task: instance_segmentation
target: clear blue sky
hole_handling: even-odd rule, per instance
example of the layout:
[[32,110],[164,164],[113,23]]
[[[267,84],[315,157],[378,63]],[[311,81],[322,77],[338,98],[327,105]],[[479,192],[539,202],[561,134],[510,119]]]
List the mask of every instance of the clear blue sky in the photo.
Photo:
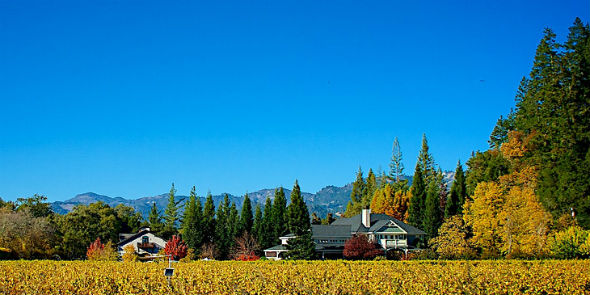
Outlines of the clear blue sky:
[[407,173],[412,174],[423,133],[427,134],[433,156],[443,170],[454,170],[457,160],[466,161],[473,150],[486,150],[488,137],[498,117],[511,109],[520,78],[528,73],[544,27],[552,27],[562,40],[576,15],[589,22],[590,1],[240,1],[0,1],[0,198],[11,200],[37,193],[46,195],[51,201],[63,200],[88,191],[132,199],[166,192],[174,181],[180,194],[187,194],[194,184],[199,194],[228,192],[235,194],[280,186],[291,187],[296,178],[304,191],[314,192],[327,185],[343,185],[354,179],[357,168],[387,169],[394,137],[399,137]]

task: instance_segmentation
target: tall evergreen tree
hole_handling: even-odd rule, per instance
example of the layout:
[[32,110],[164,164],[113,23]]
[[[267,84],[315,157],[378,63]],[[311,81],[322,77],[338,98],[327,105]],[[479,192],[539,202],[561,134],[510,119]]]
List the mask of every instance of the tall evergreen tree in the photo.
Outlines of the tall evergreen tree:
[[423,134],[422,143],[422,147],[420,151],[418,159],[418,163],[423,176],[426,183],[429,183],[435,175],[434,160],[432,156],[429,152],[429,148],[427,139],[425,134]]
[[389,176],[393,181],[398,182],[401,180],[401,176],[403,175],[404,165],[403,166],[402,159],[403,159],[401,150],[398,139],[396,136],[393,143],[391,162],[390,165],[390,171]]
[[287,213],[289,229],[290,232],[296,235],[300,235],[306,232],[310,229],[310,216],[306,205],[301,195],[300,188],[296,179],[290,198],[291,201],[287,209]]
[[437,181],[433,181],[428,185],[427,196],[425,202],[425,207],[423,223],[423,228],[427,235],[429,239],[435,237],[438,231],[438,229],[442,223],[442,219],[440,207],[440,200],[439,196],[440,190],[440,186]]
[[258,241],[263,249],[265,249],[274,246],[275,239],[274,234],[275,230],[273,222],[273,207],[272,200],[267,197],[264,208],[263,217],[263,222],[261,232],[262,239]]
[[164,225],[163,238],[168,239],[173,235],[177,234],[177,223],[179,218],[178,213],[178,203],[175,199],[176,190],[173,182],[169,194],[168,204],[165,210],[164,215],[164,219],[165,221]]
[[229,234],[231,247],[229,248],[233,247],[236,238],[240,236],[239,232],[239,228],[240,216],[237,209],[236,205],[233,201],[229,209],[227,221],[227,229]]
[[215,243],[219,252],[220,258],[224,259],[228,257],[231,243],[233,238],[231,233],[228,227],[228,218],[230,206],[229,197],[226,193],[223,200],[219,205],[217,209],[216,216],[215,239]]
[[410,205],[408,209],[409,213],[408,222],[412,225],[421,228],[423,224],[426,196],[426,188],[423,177],[420,163],[418,162],[415,169],[411,190],[412,197],[410,199]]
[[348,204],[345,213],[342,215],[345,217],[351,217],[355,215],[360,213],[362,208],[362,201],[363,197],[366,193],[366,185],[361,167],[359,167],[357,174],[356,179],[353,183],[353,186],[350,197],[351,199]]
[[448,195],[447,201],[444,213],[445,218],[448,218],[454,215],[462,213],[462,208],[464,203],[466,199],[466,189],[465,178],[462,166],[459,160],[455,173],[455,178],[451,187],[450,193]]
[[264,238],[263,233],[263,228],[264,226],[262,208],[261,210],[260,204],[256,204],[255,208],[255,212],[253,222],[251,233],[252,236],[255,237],[256,241],[261,245]]
[[215,217],[215,208],[212,196],[210,192],[208,192],[203,211],[202,224],[203,231],[204,235],[203,243],[213,243],[215,240],[216,218]]
[[155,201],[152,206],[148,216],[148,220],[151,231],[153,231],[156,235],[160,236],[162,233],[164,226],[162,222],[161,214],[160,213],[157,207]]
[[310,220],[308,209],[301,195],[300,188],[296,180],[290,197],[291,201],[288,207],[287,213],[289,228],[292,233],[296,235],[296,237],[290,240],[287,245],[288,251],[286,256],[290,259],[313,259],[315,256],[315,245],[312,240]]
[[284,235],[288,233],[287,209],[287,203],[283,188],[281,187],[275,190],[275,195],[274,202],[272,207],[273,229],[274,234],[273,237],[273,244],[279,242],[279,237]]
[[197,218],[196,213],[196,190],[195,186],[193,186],[190,193],[189,200],[186,204],[181,225],[181,230],[182,238],[191,249],[196,249],[196,245],[195,241],[196,235]]
[[250,199],[248,195],[249,194],[245,194],[240,217],[240,223],[238,232],[238,236],[240,236],[245,232],[247,232],[251,233],[252,229],[253,222],[252,207]]

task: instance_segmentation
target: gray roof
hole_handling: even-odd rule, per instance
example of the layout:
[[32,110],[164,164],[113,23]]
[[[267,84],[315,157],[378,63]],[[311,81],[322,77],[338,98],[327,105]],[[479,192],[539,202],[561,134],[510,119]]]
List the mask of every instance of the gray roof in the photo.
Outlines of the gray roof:
[[351,236],[350,226],[346,225],[312,225],[312,238],[321,238],[338,237],[342,237],[347,238]]
[[349,218],[340,218],[335,221],[330,225],[344,226],[345,225],[350,227],[351,232],[372,232],[376,231],[380,229],[389,223],[389,221],[392,221],[399,227],[409,234],[414,235],[425,235],[425,232],[417,228],[407,224],[393,217],[389,216],[385,214],[377,214],[371,213],[370,217],[371,221],[371,226],[372,227],[368,228],[363,225],[361,221],[361,214],[359,214]]
[[281,245],[277,245],[270,248],[266,249],[263,250],[266,251],[284,251],[289,250],[285,247],[287,246]]

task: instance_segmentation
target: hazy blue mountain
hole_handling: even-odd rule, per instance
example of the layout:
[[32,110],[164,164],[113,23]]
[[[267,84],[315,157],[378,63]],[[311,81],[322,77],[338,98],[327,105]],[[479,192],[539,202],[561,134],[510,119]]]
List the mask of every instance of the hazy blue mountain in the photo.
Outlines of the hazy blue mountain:
[[[51,204],[54,211],[59,214],[65,214],[71,211],[75,206],[80,204],[85,205],[100,201],[105,203],[112,207],[121,204],[132,207],[139,212],[146,218],[154,202],[162,213],[168,202],[168,193],[135,199],[127,199],[119,197],[110,197],[91,192],[75,195],[77,196],[65,201],[58,201]],[[302,195],[309,208],[310,212],[315,212],[320,216],[324,216],[329,212],[335,213],[342,211],[349,199],[352,186],[348,185],[342,187],[328,186],[315,194],[302,192]],[[253,207],[257,202],[263,208],[267,197],[274,199],[274,193],[275,189],[263,189],[248,194],[253,203]],[[235,203],[239,211],[243,202],[244,196],[236,196],[228,194],[230,201]],[[225,195],[225,194],[214,195],[213,199],[216,207],[222,202]],[[177,195],[176,199],[182,207],[188,196]],[[288,202],[290,196],[291,190],[283,188]],[[203,205],[205,201],[205,196],[200,196]]]

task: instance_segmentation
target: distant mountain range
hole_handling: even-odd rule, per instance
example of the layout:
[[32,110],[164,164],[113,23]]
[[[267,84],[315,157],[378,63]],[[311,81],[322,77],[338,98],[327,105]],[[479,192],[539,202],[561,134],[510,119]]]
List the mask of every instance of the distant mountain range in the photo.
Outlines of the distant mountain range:
[[[59,214],[65,214],[69,212],[77,205],[81,204],[86,205],[100,201],[114,207],[120,204],[132,207],[146,218],[155,202],[162,213],[168,202],[169,193],[135,199],[127,199],[119,197],[110,197],[91,192],[75,195],[77,196],[65,201],[56,201],[51,204],[54,211]],[[344,212],[348,203],[352,189],[352,183],[341,187],[335,186],[327,186],[315,193],[301,192],[304,200],[308,206],[310,213],[315,212],[318,216],[323,217],[328,213],[338,214]],[[275,189],[263,189],[248,194],[253,204],[253,209],[258,203],[263,207],[267,197],[274,200],[274,193]],[[240,210],[245,196],[236,196],[231,194],[227,194],[230,201],[235,203]],[[449,187],[454,178],[454,172],[444,172],[445,180]],[[218,206],[226,194],[213,195],[214,206]],[[182,207],[189,196],[177,195],[176,199]],[[283,188],[288,202],[291,190]],[[405,177],[411,183],[411,175]],[[205,197],[200,197],[203,205],[205,201]]]

